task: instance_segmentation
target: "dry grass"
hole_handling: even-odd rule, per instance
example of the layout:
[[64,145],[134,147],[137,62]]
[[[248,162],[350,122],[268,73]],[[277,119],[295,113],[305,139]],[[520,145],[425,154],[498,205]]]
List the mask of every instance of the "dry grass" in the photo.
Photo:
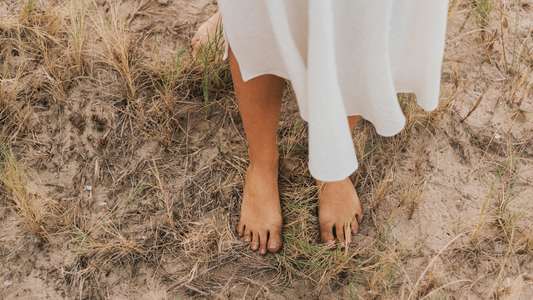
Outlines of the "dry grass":
[[100,59],[120,75],[121,79],[119,82],[121,85],[120,92],[126,101],[134,103],[139,100],[139,92],[146,81],[142,80],[141,56],[137,44],[140,40],[136,40],[131,37],[126,28],[127,26],[122,6],[114,1],[106,11],[102,11],[94,1],[93,3],[90,15],[94,29],[102,39],[103,48],[100,53]]
[[[47,242],[43,247],[60,251],[69,261],[50,266],[50,274],[68,298],[111,298],[119,294],[137,298],[231,298],[262,299],[285,290],[298,290],[289,296],[359,299],[512,299],[531,290],[530,264],[533,245],[532,213],[530,209],[532,137],[527,131],[532,119],[530,90],[532,83],[531,31],[522,23],[532,5],[525,1],[458,0],[450,2],[450,39],[445,58],[441,104],[437,110],[426,113],[418,107],[414,95],[397,95],[407,121],[404,130],[394,137],[380,137],[364,119],[356,128],[354,142],[360,168],[351,178],[362,200],[366,218],[353,244],[346,248],[329,249],[319,244],[315,182],[307,168],[307,125],[298,115],[292,89],[287,85],[278,138],[280,153],[280,194],[284,219],[282,251],[262,257],[251,252],[235,233],[247,164],[246,144],[226,62],[220,60],[223,49],[221,29],[194,59],[188,47],[191,28],[173,27],[162,30],[148,21],[158,18],[175,20],[171,3],[167,8],[154,1],[95,1],[71,0],[60,4],[30,0],[24,3],[5,6],[10,14],[0,16],[0,140],[2,144],[0,174],[2,191],[27,231]],[[144,295],[117,287],[120,281],[148,290]],[[465,62],[470,55],[491,74],[485,75]],[[449,156],[462,173],[445,174]],[[491,112],[496,124],[480,123],[479,114]],[[446,215],[445,226],[433,226],[440,214]],[[38,174],[28,180],[28,172]]]
[[69,30],[69,43],[70,49],[69,53],[72,53],[76,64],[78,68],[78,75],[81,76],[85,75],[85,59],[86,25],[85,15],[88,8],[84,0],[73,0],[66,4],[68,10],[69,22],[68,26]]
[[56,219],[62,212],[59,206],[42,191],[41,187],[34,184],[27,178],[16,159],[11,150],[8,150],[0,141],[0,184],[0,190],[8,196],[12,201],[17,213],[21,218],[27,231],[28,231],[38,238],[51,243],[51,235],[50,231],[58,228],[51,228],[55,225],[50,219]]

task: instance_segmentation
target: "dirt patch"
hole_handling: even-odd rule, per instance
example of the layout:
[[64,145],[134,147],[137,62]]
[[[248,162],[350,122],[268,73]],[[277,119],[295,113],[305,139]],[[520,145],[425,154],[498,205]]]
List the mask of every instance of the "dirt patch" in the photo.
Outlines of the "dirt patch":
[[86,125],[85,121],[85,117],[84,117],[79,113],[73,113],[69,119],[69,120],[73,126],[77,129],[78,129],[79,133],[82,134],[85,132]]

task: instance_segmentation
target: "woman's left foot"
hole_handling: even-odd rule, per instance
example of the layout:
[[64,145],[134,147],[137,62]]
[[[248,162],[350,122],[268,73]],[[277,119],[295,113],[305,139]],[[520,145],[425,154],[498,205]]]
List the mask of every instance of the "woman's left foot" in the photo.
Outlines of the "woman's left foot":
[[352,234],[356,234],[359,229],[359,224],[362,222],[363,214],[358,196],[354,186],[348,177],[345,180],[333,182],[322,182],[317,180],[317,184],[319,188],[319,214],[318,212],[321,234],[321,242],[334,247],[335,240],[343,247],[352,242]]

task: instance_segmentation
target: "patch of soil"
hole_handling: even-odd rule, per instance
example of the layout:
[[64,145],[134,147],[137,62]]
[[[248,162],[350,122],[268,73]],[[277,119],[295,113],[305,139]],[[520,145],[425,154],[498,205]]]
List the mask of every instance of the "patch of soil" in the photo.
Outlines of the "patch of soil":
[[[353,138],[361,167],[352,177],[366,216],[350,248],[328,250],[318,246],[318,221],[316,217],[316,189],[307,167],[307,127],[300,117],[291,85],[286,85],[278,136],[280,155],[280,196],[283,204],[285,245],[281,253],[259,256],[236,236],[244,178],[248,162],[246,139],[230,80],[218,83],[204,94],[203,69],[193,64],[188,45],[197,27],[218,9],[212,0],[137,1],[95,1],[96,7],[87,10],[83,57],[85,74],[80,77],[72,46],[72,17],[61,1],[39,1],[31,14],[23,19],[23,1],[0,2],[0,61],[6,60],[7,72],[0,74],[0,140],[11,148],[28,180],[28,194],[36,195],[44,215],[43,226],[50,230],[50,244],[32,234],[5,184],[0,185],[0,299],[354,299],[356,294],[363,299],[433,298],[446,299],[528,299],[532,291],[533,256],[531,196],[533,192],[533,111],[530,45],[531,5],[522,0],[518,34],[520,50],[511,70],[510,59],[513,55],[514,21],[500,25],[499,6],[493,9],[490,23],[481,30],[474,15],[466,19],[472,6],[466,1],[450,11],[441,86],[441,104],[435,112],[405,111],[408,121],[403,132],[394,137],[380,137],[364,119],[357,126]],[[137,53],[109,63],[109,51],[124,38]],[[119,29],[111,34],[114,44],[106,43],[104,30],[91,23],[99,17]],[[63,64],[45,64],[44,52],[64,53]],[[166,88],[171,73],[187,64],[176,85]],[[502,1],[503,17],[514,16],[514,2]],[[175,58],[184,48],[184,60],[177,64]],[[486,38],[494,36],[496,42],[486,47]]]

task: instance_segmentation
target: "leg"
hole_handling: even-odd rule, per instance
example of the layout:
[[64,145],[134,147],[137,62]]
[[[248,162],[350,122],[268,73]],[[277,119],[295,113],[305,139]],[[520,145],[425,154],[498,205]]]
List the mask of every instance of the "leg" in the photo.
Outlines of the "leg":
[[276,140],[284,83],[284,79],[273,75],[262,75],[247,82],[243,82],[238,63],[230,48],[229,59],[236,95],[244,126],[249,146],[248,151],[250,161],[244,188],[240,222],[237,229],[239,236],[244,236],[244,242],[251,242],[251,248],[255,251],[259,249],[259,253],[265,255],[267,251],[275,252],[280,249],[282,242],[281,231],[283,223],[278,191],[278,163],[279,153],[277,147]]
[[353,131],[360,118],[359,114],[354,116],[349,116],[348,119],[350,130],[350,132],[354,132]]
[[[362,221],[363,216],[360,202],[355,189],[350,179],[346,178],[345,180],[333,182],[322,182],[317,180],[317,184],[319,188],[319,220],[321,231],[321,243],[334,244],[336,234],[338,242],[344,247],[346,244],[351,242],[351,235],[357,233],[359,225]],[[351,132],[357,123],[360,116],[350,116],[348,119]]]

